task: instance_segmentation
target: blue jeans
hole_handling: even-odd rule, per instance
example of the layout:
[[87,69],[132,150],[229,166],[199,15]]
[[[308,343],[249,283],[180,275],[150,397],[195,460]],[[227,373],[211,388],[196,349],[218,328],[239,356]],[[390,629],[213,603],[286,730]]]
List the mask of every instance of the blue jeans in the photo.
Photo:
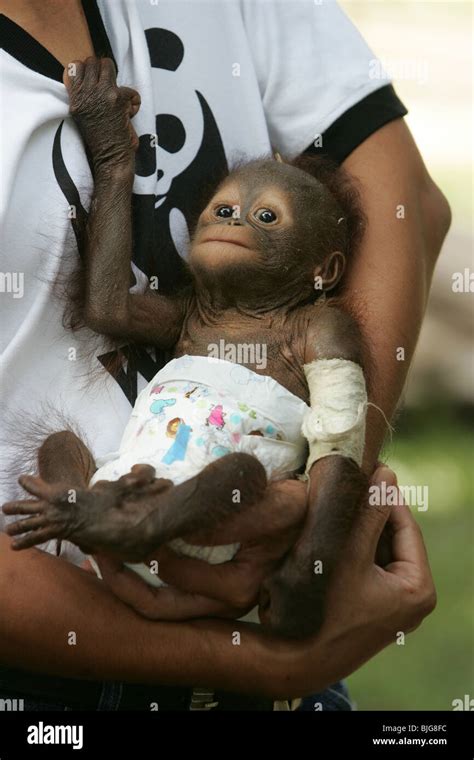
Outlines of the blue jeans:
[[303,698],[302,703],[296,711],[352,711],[354,707],[349,694],[345,681],[340,681],[329,687],[322,692]]
[[[30,673],[0,666],[0,700],[12,700],[11,707],[28,711],[69,711],[73,710],[112,711],[137,710],[148,711],[157,707],[161,711],[186,711],[190,709],[193,689],[187,688],[145,684],[147,685],[116,682],[92,682]],[[352,710],[346,686],[342,681],[320,693],[304,698],[298,709],[300,711],[331,710]],[[245,710],[258,711],[272,711],[273,703],[270,699],[217,691],[210,697],[213,711]]]

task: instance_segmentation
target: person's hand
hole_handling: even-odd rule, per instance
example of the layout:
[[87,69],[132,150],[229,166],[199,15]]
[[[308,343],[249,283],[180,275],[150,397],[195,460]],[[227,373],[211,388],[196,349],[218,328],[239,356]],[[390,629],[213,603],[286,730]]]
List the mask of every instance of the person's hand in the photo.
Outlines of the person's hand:
[[213,565],[201,560],[178,555],[165,545],[146,559],[147,563],[158,561],[158,576],[168,585],[158,588],[150,586],[134,572],[108,556],[95,555],[103,579],[117,596],[140,614],[151,619],[179,620],[209,616],[237,618],[249,611],[257,603],[262,580],[272,572],[297,538],[305,515],[307,501],[306,484],[296,480],[286,480],[270,484],[264,500],[236,515],[225,519],[219,527],[211,531],[203,531],[182,537],[189,543],[206,546],[240,542],[240,549],[232,560],[218,565]]
[[[385,506],[365,506],[347,549],[345,559],[335,573],[329,590],[325,621],[317,637],[300,642],[292,642],[272,639],[275,656],[285,677],[275,684],[276,696],[283,698],[302,696],[324,687],[348,675],[390,643],[395,643],[397,635],[415,630],[436,605],[436,595],[421,532],[408,507],[403,504],[392,508]],[[374,562],[377,545],[387,520],[392,533],[392,561],[383,569]],[[397,485],[393,471],[381,466],[372,477],[372,485],[385,481],[388,485]]]

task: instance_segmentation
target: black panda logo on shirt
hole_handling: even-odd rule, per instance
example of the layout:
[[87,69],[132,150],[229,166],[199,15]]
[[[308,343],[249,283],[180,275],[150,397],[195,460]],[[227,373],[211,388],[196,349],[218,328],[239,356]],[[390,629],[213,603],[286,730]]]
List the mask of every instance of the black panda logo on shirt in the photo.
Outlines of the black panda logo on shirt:
[[[203,125],[184,124],[175,113],[160,113],[156,115],[156,135],[159,143],[155,146],[152,134],[139,135],[139,147],[136,158],[136,173],[140,176],[157,175],[157,194],[150,196],[133,194],[134,230],[136,234],[134,257],[135,264],[149,276],[153,274],[158,276],[160,289],[166,292],[173,290],[179,283],[183,268],[182,260],[173,241],[171,226],[173,215],[182,214],[187,224],[194,218],[201,202],[200,192],[193,192],[190,188],[199,188],[213,177],[220,177],[227,169],[227,163],[220,133],[210,107],[202,94],[195,89],[191,95],[196,101],[196,108]],[[152,69],[164,69],[168,71],[177,71],[185,55],[183,41],[173,32],[160,28],[152,28],[145,31]],[[193,129],[202,129],[202,140],[195,153],[190,157],[187,148]],[[152,217],[154,222],[151,234],[145,222]]]
[[[187,227],[196,216],[202,202],[200,192],[191,192],[191,188],[199,188],[226,174],[227,162],[221,136],[211,108],[202,94],[196,90],[190,90],[190,97],[195,98],[195,108],[190,109],[202,122],[198,124],[186,123],[174,113],[157,113],[155,119],[155,134],[140,134],[135,171],[138,177],[156,176],[156,193],[148,194],[132,193],[133,237],[133,260],[135,267],[149,278],[158,276],[159,290],[170,293],[184,281],[185,273],[184,263],[173,238],[173,224],[184,219]],[[125,346],[121,351],[125,367],[114,377],[133,406],[137,396],[137,372],[149,382],[167,359],[163,351]],[[149,28],[145,33],[152,69],[177,71],[185,55],[184,44],[175,33],[162,28]],[[69,204],[76,206],[77,218],[74,224],[76,235],[82,219],[88,216],[81,203],[78,191],[66,168],[61,150],[62,123],[56,134],[53,147],[53,162],[56,178]],[[104,366],[110,365],[111,353],[97,357]],[[202,139],[193,151],[192,146],[198,130],[202,130]]]

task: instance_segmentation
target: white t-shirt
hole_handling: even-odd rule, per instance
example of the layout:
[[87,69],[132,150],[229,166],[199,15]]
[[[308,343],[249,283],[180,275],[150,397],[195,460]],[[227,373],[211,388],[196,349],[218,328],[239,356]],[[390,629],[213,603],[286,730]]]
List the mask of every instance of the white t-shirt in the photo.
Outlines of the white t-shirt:
[[[335,2],[316,3],[312,0],[205,0],[201,2],[180,0],[98,0],[98,6],[117,65],[119,83],[138,88],[143,104],[133,123],[141,141],[133,193],[136,287],[155,275],[164,290],[179,278],[181,256],[185,256],[187,222],[199,202],[201,185],[235,158],[269,154],[271,148],[295,157],[356,103],[388,82],[369,77],[369,62],[374,56],[354,27]],[[1,131],[0,265],[1,437],[0,459],[2,464],[0,504],[22,492],[15,483],[38,447],[38,431],[44,435],[64,427],[63,416],[83,432],[96,458],[117,447],[137,394],[162,366],[165,357],[150,350],[124,351],[124,368],[117,380],[103,368],[106,345],[86,329],[72,334],[62,324],[64,303],[57,294],[77,256],[71,214],[88,208],[93,183],[82,143],[68,112],[68,101],[59,63],[24,31],[3,17],[0,62]],[[100,36],[100,18],[88,16],[93,42]],[[69,545],[66,556],[77,562],[83,556]],[[157,146],[150,145],[150,135],[157,134]],[[55,541],[43,547],[53,551]],[[0,512],[0,529],[6,518]]]

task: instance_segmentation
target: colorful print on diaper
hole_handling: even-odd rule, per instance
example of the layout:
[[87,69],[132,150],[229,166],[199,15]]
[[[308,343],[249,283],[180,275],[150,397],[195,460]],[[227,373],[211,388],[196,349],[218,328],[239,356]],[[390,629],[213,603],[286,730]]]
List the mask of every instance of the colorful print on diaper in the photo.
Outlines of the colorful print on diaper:
[[192,430],[190,426],[185,423],[185,421],[179,418],[175,418],[168,423],[166,434],[169,437],[174,438],[174,442],[163,457],[162,462],[169,465],[176,461],[183,461],[186,456],[186,452]]
[[245,404],[239,401],[238,406],[240,411],[248,414],[252,419],[256,419],[256,414],[255,410],[251,409]]
[[239,364],[230,369],[230,375],[232,379],[236,384],[243,385],[247,385],[253,382],[265,382],[265,377],[254,372],[245,367]]
[[150,407],[150,411],[154,414],[158,415],[160,418],[164,419],[164,411],[166,407],[176,405],[176,399],[158,399],[152,402]]
[[192,403],[198,402],[198,407],[202,407],[206,404],[201,403],[203,399],[210,395],[210,390],[208,387],[194,383],[188,383],[183,390],[184,390],[184,397]]
[[226,455],[231,453],[231,449],[228,448],[224,446],[218,445],[217,445],[212,448],[211,453],[213,457],[219,458]]
[[220,430],[224,429],[225,422],[224,417],[225,413],[221,404],[216,405],[211,405],[211,411],[209,415],[206,420],[206,426],[213,426]]

